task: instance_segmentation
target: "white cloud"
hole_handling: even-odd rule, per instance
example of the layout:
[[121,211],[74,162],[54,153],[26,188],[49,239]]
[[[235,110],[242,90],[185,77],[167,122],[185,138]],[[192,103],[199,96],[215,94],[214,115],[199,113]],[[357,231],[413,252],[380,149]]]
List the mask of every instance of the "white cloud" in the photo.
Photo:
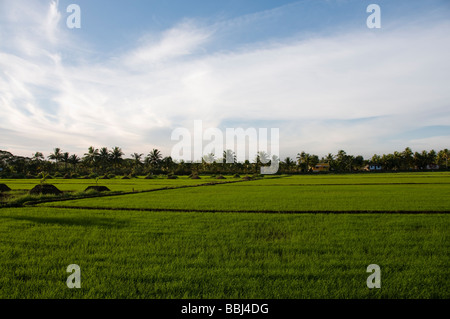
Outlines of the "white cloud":
[[[343,148],[349,152],[369,154],[403,148],[411,145],[385,145],[393,135],[421,125],[449,125],[442,113],[448,114],[450,64],[447,56],[450,51],[450,22],[428,21],[426,26],[407,27],[377,32],[366,29],[333,35],[300,40],[293,38],[251,46],[230,52],[209,52],[207,48],[221,37],[216,28],[198,27],[192,21],[179,24],[159,35],[150,34],[122,55],[100,63],[82,59],[75,65],[63,59],[71,36],[60,25],[61,14],[57,11],[57,2],[49,2],[45,7],[18,1],[15,8],[2,12],[7,30],[15,30],[9,35],[1,32],[0,58],[0,128],[9,130],[6,136],[0,136],[0,149],[6,149],[27,155],[38,150],[47,152],[56,147],[81,154],[91,145],[104,146],[122,146],[126,153],[146,151],[158,146],[166,154],[170,154],[170,131],[178,125],[192,127],[194,119],[202,119],[205,127],[216,127],[230,119],[244,119],[254,123],[261,121],[278,121],[287,125],[281,128],[281,154],[292,156],[302,150],[323,155]],[[22,20],[14,13],[20,8],[26,20]],[[446,141],[441,138],[431,145],[439,146]],[[365,122],[356,119],[371,117],[375,118]],[[406,141],[419,145],[423,145],[422,141]]]
[[155,40],[153,36],[149,36],[142,38],[140,47],[131,51],[124,58],[124,65],[134,70],[144,71],[170,61],[176,58],[190,55],[201,50],[201,45],[205,43],[211,35],[211,32],[198,28],[191,22],[186,21],[163,33],[159,39]]

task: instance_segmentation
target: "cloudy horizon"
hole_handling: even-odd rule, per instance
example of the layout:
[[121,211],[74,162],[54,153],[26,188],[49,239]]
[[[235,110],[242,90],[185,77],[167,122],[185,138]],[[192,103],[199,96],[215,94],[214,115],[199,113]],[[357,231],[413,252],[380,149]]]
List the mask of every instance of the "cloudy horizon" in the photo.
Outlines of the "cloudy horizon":
[[[382,10],[382,29],[368,29],[366,23],[368,1],[281,1],[279,5],[269,1],[249,1],[240,7],[215,4],[207,8],[204,1],[192,2],[189,8],[164,7],[156,2],[134,1],[127,9],[122,1],[43,1],[1,0],[0,5],[0,149],[27,157],[38,151],[48,154],[56,147],[73,154],[84,154],[91,145],[97,148],[120,146],[127,156],[132,153],[147,153],[155,147],[168,157],[175,142],[170,140],[172,131],[179,127],[192,128],[195,120],[202,120],[204,128],[274,128],[280,128],[280,158],[293,157],[302,151],[323,156],[344,149],[347,153],[366,157],[411,148],[415,151],[450,148],[450,62],[448,58],[450,51],[450,5],[444,1],[429,1],[426,6],[418,1],[377,1]],[[81,29],[68,29],[66,6],[77,2],[81,9]]]

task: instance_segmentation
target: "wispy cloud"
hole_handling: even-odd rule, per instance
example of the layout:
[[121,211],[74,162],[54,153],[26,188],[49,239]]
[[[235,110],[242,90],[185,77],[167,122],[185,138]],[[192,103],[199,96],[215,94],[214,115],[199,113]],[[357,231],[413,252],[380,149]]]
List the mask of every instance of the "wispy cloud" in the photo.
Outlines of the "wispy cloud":
[[149,35],[143,38],[139,47],[127,53],[124,57],[124,65],[132,69],[147,70],[160,64],[171,62],[178,57],[185,57],[201,51],[201,46],[207,42],[210,37],[212,32],[204,29],[199,29],[192,23],[186,21],[165,32],[160,36],[156,40],[154,35]]
[[[224,52],[211,49],[221,39],[220,28],[197,25],[193,20],[180,23],[160,34],[148,34],[122,54],[100,62],[90,60],[83,47],[75,49],[69,45],[72,34],[64,28],[57,1],[29,5],[22,1],[7,1],[10,6],[0,14],[7,32],[0,31],[0,129],[9,130],[0,136],[0,147],[26,155],[37,150],[49,152],[54,146],[82,154],[89,145],[106,146],[120,145],[129,153],[157,147],[170,154],[170,131],[178,125],[191,127],[195,119],[203,119],[205,127],[219,127],[229,119],[240,118],[256,125],[262,121],[283,123],[280,146],[283,155],[292,155],[302,150],[323,154],[343,148],[354,153],[384,152],[409,146],[425,147],[426,142],[437,147],[445,141],[445,137],[394,140],[396,136],[415,127],[427,125],[445,125],[449,124],[448,102],[450,98],[449,83],[450,22],[429,20],[416,27],[408,26],[377,32],[366,29],[350,30],[334,35],[280,39]],[[80,58],[75,62],[66,60],[73,53],[74,49]],[[255,15],[245,24],[249,25],[259,17]],[[232,27],[234,22],[227,25],[227,33]]]

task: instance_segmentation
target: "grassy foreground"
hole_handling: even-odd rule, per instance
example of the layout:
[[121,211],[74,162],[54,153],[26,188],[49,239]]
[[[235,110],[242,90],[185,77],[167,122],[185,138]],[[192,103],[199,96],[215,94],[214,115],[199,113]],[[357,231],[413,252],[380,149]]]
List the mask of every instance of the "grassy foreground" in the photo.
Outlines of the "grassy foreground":
[[[92,210],[70,210],[42,207],[38,208],[5,208],[0,210],[0,298],[251,298],[450,298],[450,274],[448,270],[450,246],[449,236],[450,218],[445,214],[426,215],[384,214],[353,215],[349,214],[283,214],[139,212]],[[378,264],[381,268],[382,289],[368,289],[366,268],[370,264]],[[81,289],[68,289],[66,284],[68,264],[78,264],[81,268]]]

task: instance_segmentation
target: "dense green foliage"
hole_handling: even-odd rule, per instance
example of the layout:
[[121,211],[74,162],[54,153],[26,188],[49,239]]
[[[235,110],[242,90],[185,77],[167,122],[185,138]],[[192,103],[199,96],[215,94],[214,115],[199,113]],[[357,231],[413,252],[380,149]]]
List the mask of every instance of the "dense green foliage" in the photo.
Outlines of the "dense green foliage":
[[55,177],[61,176],[67,178],[86,176],[92,177],[118,175],[125,176],[171,174],[179,175],[202,174],[259,174],[261,166],[270,165],[274,161],[279,163],[278,174],[294,174],[311,172],[318,163],[327,163],[333,172],[345,172],[364,171],[370,169],[367,165],[374,164],[380,165],[384,171],[403,171],[448,169],[449,150],[413,152],[410,148],[392,154],[374,155],[369,159],[365,159],[360,155],[356,156],[348,154],[343,150],[339,150],[336,154],[329,154],[321,158],[317,155],[302,152],[298,153],[295,159],[288,157],[282,160],[276,156],[271,157],[265,152],[258,152],[255,158],[240,162],[236,162],[236,154],[230,150],[224,151],[222,155],[214,154],[205,155],[202,159],[194,159],[200,163],[176,162],[169,156],[164,157],[159,150],[153,149],[144,157],[143,153],[132,153],[128,159],[119,146],[109,149],[105,147],[98,149],[91,146],[83,156],[71,155],[57,147],[46,159],[42,152],[36,152],[31,158],[16,156],[8,152],[0,150],[0,178],[32,178],[44,173],[49,173]]

